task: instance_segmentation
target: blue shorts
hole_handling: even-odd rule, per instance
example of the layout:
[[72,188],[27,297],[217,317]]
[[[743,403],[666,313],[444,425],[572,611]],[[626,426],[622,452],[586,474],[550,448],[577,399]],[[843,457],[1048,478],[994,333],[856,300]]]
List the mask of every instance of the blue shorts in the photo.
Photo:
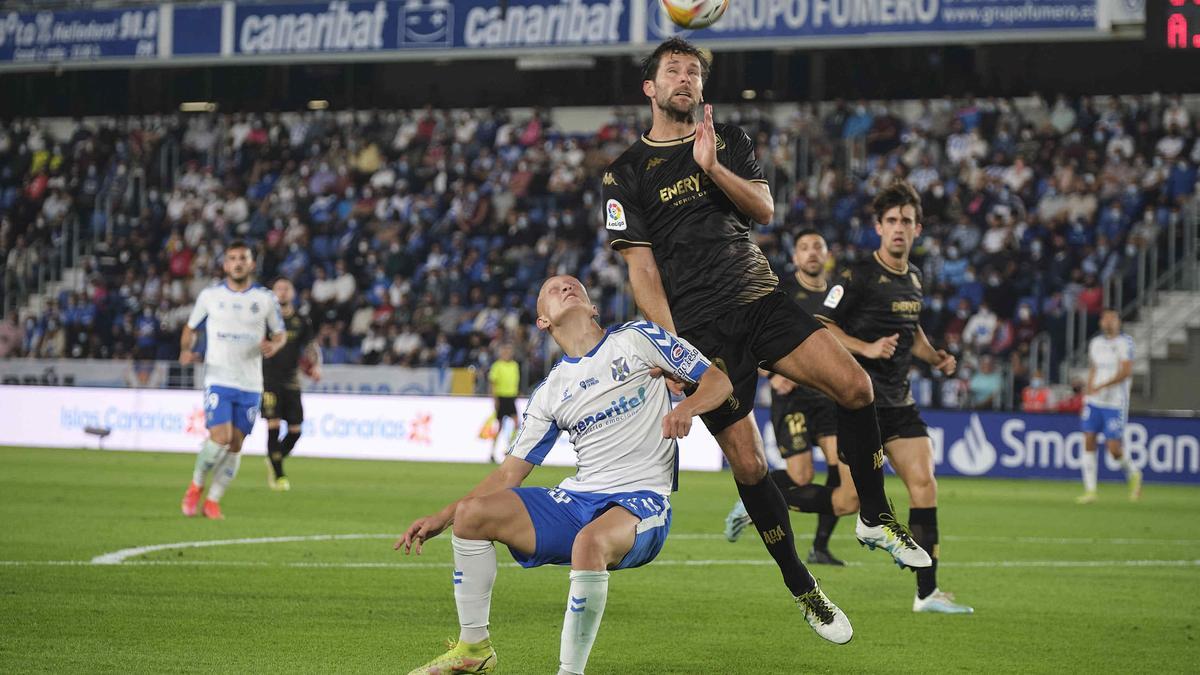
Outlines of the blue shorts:
[[1081,420],[1081,430],[1086,433],[1096,433],[1104,436],[1107,441],[1122,441],[1126,420],[1126,414],[1124,410],[1087,404],[1082,411]]
[[225,386],[214,385],[206,388],[205,397],[206,428],[211,428],[218,425],[232,422],[234,427],[246,435],[250,433],[258,417],[261,400],[261,393],[247,391]]
[[633,547],[614,569],[632,568],[647,564],[654,559],[666,541],[671,521],[670,501],[654,491],[641,491],[605,494],[570,491],[557,488],[525,487],[512,489],[523,502],[532,520],[536,535],[535,553],[530,557],[510,548],[511,554],[520,565],[527,568],[550,564],[568,565],[571,561],[571,553],[575,537],[584,527],[611,508],[620,506],[639,518]]

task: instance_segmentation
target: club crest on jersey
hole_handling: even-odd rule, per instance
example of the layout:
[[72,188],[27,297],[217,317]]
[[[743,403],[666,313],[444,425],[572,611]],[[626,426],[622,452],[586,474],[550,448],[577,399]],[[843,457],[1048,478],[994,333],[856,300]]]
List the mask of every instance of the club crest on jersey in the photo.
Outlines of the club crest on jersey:
[[253,302],[250,306],[250,310],[252,314],[257,314],[260,310],[259,304],[257,302]]
[[627,225],[622,205],[616,199],[609,199],[606,204],[606,228],[610,230],[619,231],[623,231],[627,229]]
[[832,287],[826,297],[823,303],[824,306],[832,309],[838,306],[844,294],[844,287],[840,284]]
[[621,382],[628,378],[631,372],[626,360],[624,357],[620,357],[612,361],[611,370],[612,379],[617,382]]
[[598,379],[594,377],[590,377],[580,382],[580,387],[584,390],[591,386],[598,384]]
[[715,138],[715,149],[719,151],[726,148],[726,144],[720,134],[714,134]]

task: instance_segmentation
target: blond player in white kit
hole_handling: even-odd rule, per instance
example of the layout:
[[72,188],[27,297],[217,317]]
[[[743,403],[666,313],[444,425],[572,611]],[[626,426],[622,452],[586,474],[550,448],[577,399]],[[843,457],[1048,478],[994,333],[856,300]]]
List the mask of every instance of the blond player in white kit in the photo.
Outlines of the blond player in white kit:
[[1136,501],[1141,496],[1142,476],[1122,450],[1122,440],[1128,413],[1134,344],[1130,336],[1121,332],[1121,321],[1117,310],[1107,309],[1102,313],[1100,323],[1101,333],[1091,339],[1088,349],[1089,369],[1085,401],[1081,421],[1081,428],[1085,436],[1085,446],[1081,466],[1085,493],[1075,500],[1081,504],[1093,503],[1097,498],[1098,450],[1097,436],[1103,434],[1108,452],[1119,464],[1125,473],[1130,491],[1130,499]]
[[204,516],[211,519],[223,519],[219,502],[238,471],[243,440],[250,433],[257,418],[263,390],[262,359],[274,355],[286,343],[287,335],[279,304],[273,292],[252,282],[255,261],[247,243],[233,240],[225,250],[223,265],[226,277],[223,283],[201,290],[181,336],[180,362],[186,365],[196,362],[198,357],[192,350],[202,323],[206,334],[204,397],[206,425],[210,433],[197,457],[192,478],[180,507],[185,516],[194,516],[210,474],[212,478],[202,509]]
[[[665,543],[671,520],[670,492],[674,489],[678,471],[677,439],[688,435],[693,417],[718,407],[733,391],[728,377],[691,345],[649,322],[633,322],[603,330],[595,320],[597,313],[580,281],[568,275],[547,279],[539,293],[537,327],[550,333],[565,355],[530,397],[519,433],[503,463],[467,495],[436,513],[414,521],[394,547],[420,553],[422,542],[453,526],[454,573],[452,577],[461,630],[459,640],[448,652],[410,672],[422,675],[492,672],[497,664],[488,629],[491,594],[498,566],[493,541],[506,544],[519,565],[571,564],[570,589],[561,637],[559,673],[583,674],[606,604],[609,570],[636,567],[651,562]],[[553,488],[519,487],[535,466],[541,463],[564,430],[576,450],[578,472]],[[820,635],[832,631],[842,641],[849,640],[850,622],[815,588],[810,622]],[[698,385],[697,391],[672,409],[665,381],[655,378],[656,369],[673,378]]]

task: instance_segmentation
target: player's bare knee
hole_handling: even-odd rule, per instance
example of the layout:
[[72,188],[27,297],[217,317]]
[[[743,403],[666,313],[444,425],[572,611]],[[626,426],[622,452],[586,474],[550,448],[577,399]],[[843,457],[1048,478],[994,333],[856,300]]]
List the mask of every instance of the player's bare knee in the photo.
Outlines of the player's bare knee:
[[465,498],[456,506],[453,528],[454,535],[463,539],[481,539],[485,523],[486,516],[478,499],[470,498]]
[[762,481],[767,473],[767,465],[764,457],[756,453],[744,453],[735,457],[729,457],[731,471],[736,481],[744,485],[754,485]]
[[842,407],[851,410],[856,410],[866,407],[874,402],[874,395],[872,383],[866,372],[855,363],[852,372],[847,374],[835,391],[835,400]]
[[577,535],[572,546],[572,568],[579,570],[590,570],[601,571],[607,568],[609,561],[608,547],[602,538],[585,529]]
[[936,503],[937,493],[937,484],[936,479],[931,475],[915,478],[909,488],[913,503],[923,506],[931,506]]
[[796,467],[789,465],[787,468],[787,473],[789,477],[796,485],[802,486],[812,483],[814,475],[813,469],[810,465]]

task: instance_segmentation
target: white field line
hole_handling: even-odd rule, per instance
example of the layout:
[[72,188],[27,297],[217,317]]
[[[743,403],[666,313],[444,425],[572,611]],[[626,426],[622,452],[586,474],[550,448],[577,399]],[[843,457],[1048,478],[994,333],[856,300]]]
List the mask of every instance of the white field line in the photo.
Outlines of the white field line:
[[[350,540],[385,539],[395,539],[400,536],[396,534],[323,534],[194,541],[159,544],[128,548],[96,556],[90,562],[94,564],[123,564],[130,558],[159,551],[220,546]],[[1001,537],[996,536],[948,535],[940,538],[944,541],[1042,544],[1059,545],[1169,545],[1190,546],[1200,544],[1200,540],[1190,539],[1114,538]],[[701,533],[682,533],[669,536],[669,540],[722,540],[724,535]],[[840,535],[833,538],[841,540],[853,540],[853,535]],[[430,542],[449,540],[443,537]]]
[[[171,566],[214,567],[262,567],[320,569],[450,569],[453,565],[449,562],[401,562],[397,563],[375,562],[283,562],[275,563],[260,561],[142,560],[115,564],[76,560],[41,561],[37,560],[0,560],[0,567],[73,567],[98,566],[147,567]],[[939,561],[939,567],[962,568],[1115,568],[1138,567],[1200,567],[1200,559],[1147,559],[1143,560],[1034,560],[946,562]],[[727,559],[687,560],[657,559],[650,564],[655,567],[761,566],[768,566],[776,564],[770,559]],[[519,568],[518,563],[500,563],[500,567]],[[848,562],[848,566],[862,566],[862,562]]]

